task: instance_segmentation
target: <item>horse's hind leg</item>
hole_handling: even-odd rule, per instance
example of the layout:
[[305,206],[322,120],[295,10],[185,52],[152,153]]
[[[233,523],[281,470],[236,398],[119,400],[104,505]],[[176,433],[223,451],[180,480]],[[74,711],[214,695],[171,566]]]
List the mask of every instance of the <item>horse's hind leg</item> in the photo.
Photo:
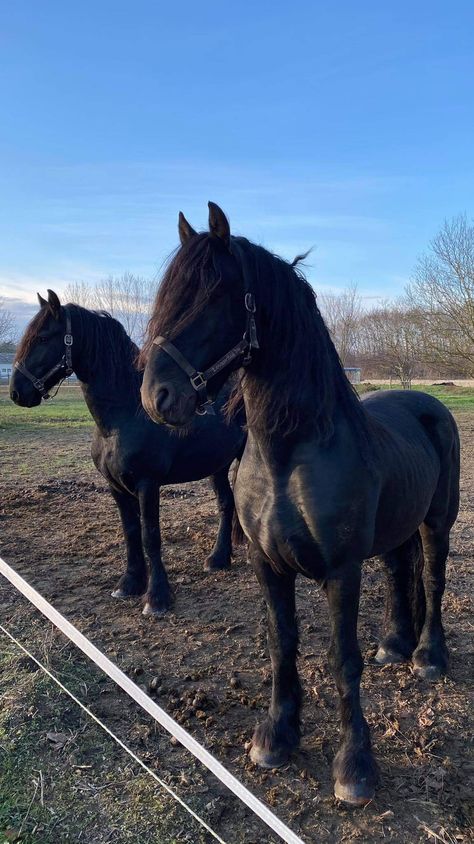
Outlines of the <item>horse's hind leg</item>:
[[442,597],[445,587],[445,573],[446,561],[449,549],[449,530],[433,527],[425,522],[420,529],[422,536],[425,561],[423,573],[423,579],[426,596],[426,612],[425,623],[416,649],[413,655],[413,662],[415,673],[423,679],[434,681],[447,672],[449,658],[442,621],[441,612]]
[[287,762],[292,751],[298,746],[300,737],[300,724],[301,690],[296,665],[298,642],[298,635],[295,606],[295,572],[289,571],[277,575],[272,569],[268,560],[251,546],[250,558],[265,599],[267,607],[268,641],[273,673],[273,679],[271,703],[266,719],[255,728],[250,755],[252,761],[262,767],[269,768],[279,767]]
[[111,595],[116,598],[124,598],[143,594],[147,587],[147,568],[142,544],[140,514],[139,505],[137,499],[129,493],[120,491],[110,485],[111,493],[119,509],[126,546],[127,554],[127,567],[125,572],[121,577],[116,588]]
[[423,555],[420,536],[418,530],[412,537],[400,546],[382,556],[386,573],[386,595],[384,631],[375,659],[380,664],[405,662],[410,659],[417,642],[417,634],[414,615],[417,610],[424,611],[418,604],[424,604],[422,592],[421,574],[423,565]]
[[425,561],[423,572],[423,580],[426,597],[426,612],[425,621],[417,647],[413,655],[414,672],[423,679],[436,680],[447,671],[449,658],[442,621],[441,610],[442,599],[445,587],[445,572],[449,546],[449,536],[451,528],[457,516],[459,505],[459,439],[453,421],[452,444],[443,461],[438,486],[423,524],[420,526]]
[[215,493],[218,505],[219,517],[219,526],[214,548],[204,564],[204,569],[208,571],[224,569],[229,568],[231,564],[232,544],[232,522],[234,510],[234,499],[228,476],[229,467],[227,467],[210,477],[210,482]]

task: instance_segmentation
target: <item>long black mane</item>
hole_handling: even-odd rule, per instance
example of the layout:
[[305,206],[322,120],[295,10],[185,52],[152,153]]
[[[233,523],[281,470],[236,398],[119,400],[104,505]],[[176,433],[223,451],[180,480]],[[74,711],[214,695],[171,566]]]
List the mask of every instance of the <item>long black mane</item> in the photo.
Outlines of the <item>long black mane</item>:
[[[247,286],[254,294],[257,310],[257,325],[260,347],[250,370],[244,373],[239,388],[229,404],[231,410],[238,405],[241,389],[245,386],[247,421],[249,425],[271,435],[277,432],[286,436],[299,428],[311,429],[320,442],[329,441],[333,431],[333,421],[336,404],[343,409],[362,441],[367,442],[369,421],[358,397],[345,374],[334,345],[318,308],[315,293],[296,261],[292,264],[244,238],[238,237],[231,240]],[[219,257],[222,253],[222,246],[206,232],[190,239],[173,257],[159,287],[140,360],[145,361],[153,338],[158,335],[175,336],[205,308],[213,291],[220,282]]]
[[[89,374],[99,375],[107,392],[126,391],[138,399],[142,378],[135,365],[139,354],[139,349],[129,336],[120,322],[104,311],[94,311],[73,303],[68,303],[66,307],[70,315],[74,340],[73,349],[73,359],[77,376],[82,381],[89,381]],[[17,350],[16,360],[21,361],[25,359],[33,345],[39,332],[44,326],[51,312],[45,306],[35,316],[28,326]]]
[[[125,391],[139,399],[139,394],[142,378],[135,365],[139,353],[139,349],[126,332],[122,324],[108,313],[104,311],[93,311],[74,304],[68,304],[67,307],[71,314],[72,324],[78,327],[78,332],[81,346],[80,355],[88,372],[102,372],[105,377],[104,383],[110,391],[116,394],[121,394]],[[77,374],[81,379],[81,366]]]

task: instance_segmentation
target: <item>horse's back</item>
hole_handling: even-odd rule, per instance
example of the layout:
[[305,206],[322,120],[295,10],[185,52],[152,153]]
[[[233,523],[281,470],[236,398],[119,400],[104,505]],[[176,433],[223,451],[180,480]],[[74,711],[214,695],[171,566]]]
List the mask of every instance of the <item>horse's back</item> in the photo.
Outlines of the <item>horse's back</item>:
[[441,459],[448,453],[455,449],[459,441],[456,422],[447,407],[438,399],[424,392],[413,390],[386,390],[366,394],[362,399],[364,407],[371,419],[380,425],[389,433],[396,436],[402,436],[409,439],[413,442],[421,434],[425,434],[433,445]]
[[[406,498],[415,511],[415,501],[422,502],[423,497],[431,488],[429,505],[422,520],[451,527],[457,515],[459,499],[460,456],[459,437],[455,420],[449,410],[436,398],[420,391],[399,391],[383,391],[369,396],[363,403],[368,413],[377,424],[380,434],[383,473],[389,494],[384,496],[387,513],[392,509],[399,474],[407,473],[410,480],[405,486]],[[384,504],[382,499],[379,515],[383,516]]]

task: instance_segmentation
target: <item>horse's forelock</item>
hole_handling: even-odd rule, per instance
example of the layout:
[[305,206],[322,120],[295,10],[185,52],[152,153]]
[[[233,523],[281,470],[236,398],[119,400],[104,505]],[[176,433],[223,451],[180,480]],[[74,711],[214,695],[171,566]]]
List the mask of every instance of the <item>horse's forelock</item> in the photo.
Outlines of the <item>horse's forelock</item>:
[[14,362],[23,362],[31,349],[37,337],[39,332],[43,327],[50,313],[49,309],[46,307],[42,307],[35,315],[28,325],[17,347],[15,355]]
[[151,316],[148,323],[144,341],[138,360],[138,367],[143,369],[147,361],[154,339],[161,334],[177,334],[191,318],[202,310],[209,295],[208,275],[207,271],[211,266],[212,253],[209,233],[205,232],[192,237],[173,253],[158,288]]

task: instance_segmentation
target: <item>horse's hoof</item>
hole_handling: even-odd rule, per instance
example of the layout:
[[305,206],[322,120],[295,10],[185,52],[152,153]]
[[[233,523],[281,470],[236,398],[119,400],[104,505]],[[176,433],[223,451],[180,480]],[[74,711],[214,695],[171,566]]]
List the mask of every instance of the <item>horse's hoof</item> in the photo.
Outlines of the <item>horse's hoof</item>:
[[441,679],[444,673],[439,666],[433,665],[418,665],[415,663],[413,667],[413,671],[415,675],[418,679],[425,680],[431,682],[435,682]]
[[112,598],[121,598],[123,602],[127,598],[138,598],[143,595],[144,589],[140,592],[125,592],[119,585],[118,589],[114,589],[114,591],[110,593],[112,596]]
[[272,769],[279,768],[289,762],[290,755],[287,749],[278,749],[274,751],[266,750],[254,744],[252,744],[249,755],[252,762],[262,768],[267,769]]
[[378,649],[375,658],[375,662],[380,665],[403,663],[408,661],[408,657],[394,650],[384,647],[382,644]]
[[431,648],[424,646],[420,646],[413,655],[413,672],[417,678],[431,682],[436,682],[447,673],[449,662],[449,656],[446,647],[435,647]]
[[204,571],[209,572],[219,571],[229,569],[231,566],[231,560],[220,561],[210,558],[208,558],[205,562],[203,567]]
[[344,784],[336,780],[334,788],[335,797],[339,800],[347,804],[354,806],[364,806],[374,798],[375,791],[374,787],[363,781],[356,784]]
[[147,602],[144,606],[142,612],[142,616],[149,617],[160,618],[166,615],[170,611],[171,607],[153,607]]
[[145,581],[141,584],[137,581],[126,578],[121,578],[116,588],[111,594],[113,598],[122,599],[134,598],[139,597],[145,593],[147,588],[147,584]]

